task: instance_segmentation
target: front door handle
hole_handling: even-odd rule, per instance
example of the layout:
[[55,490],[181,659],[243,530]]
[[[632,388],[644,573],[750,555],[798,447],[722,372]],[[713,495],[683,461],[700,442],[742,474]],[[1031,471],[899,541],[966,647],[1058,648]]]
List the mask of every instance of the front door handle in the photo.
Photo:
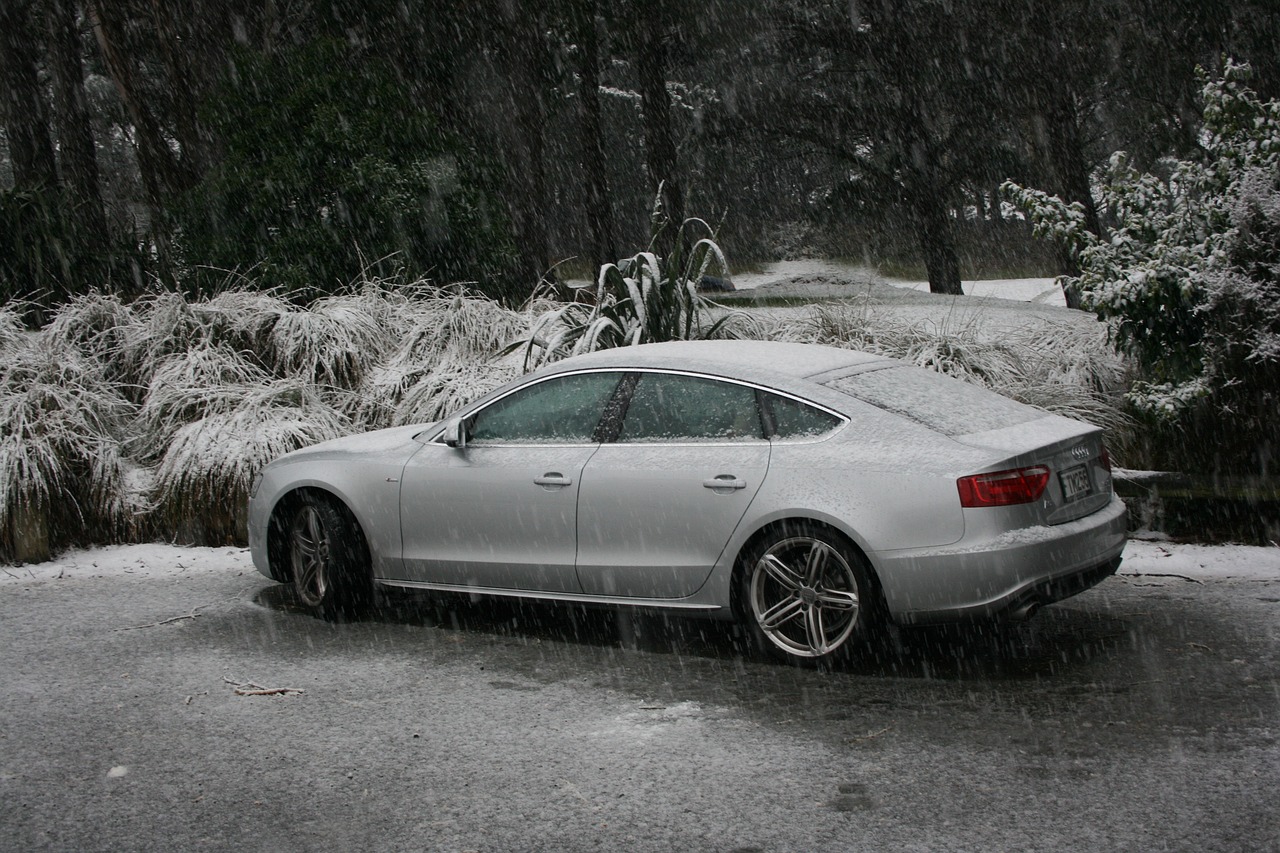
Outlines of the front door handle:
[[714,491],[726,493],[733,490],[740,490],[746,488],[746,482],[733,475],[723,474],[718,475],[714,478],[703,481],[703,486]]
[[548,490],[552,490],[565,487],[571,485],[572,480],[558,472],[549,472],[541,476],[534,478],[534,483]]

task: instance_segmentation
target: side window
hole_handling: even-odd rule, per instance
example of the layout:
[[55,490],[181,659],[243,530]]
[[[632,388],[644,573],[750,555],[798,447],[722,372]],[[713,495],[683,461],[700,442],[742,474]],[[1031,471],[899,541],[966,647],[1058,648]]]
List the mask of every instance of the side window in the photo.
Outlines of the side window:
[[468,418],[469,436],[467,441],[474,443],[578,443],[591,442],[603,412],[621,376],[617,373],[590,373],[554,378],[526,387],[498,400]]
[[631,397],[618,439],[623,442],[699,441],[763,441],[763,431],[754,389],[748,386],[696,377],[658,373],[643,373]]
[[774,394],[766,394],[766,402],[772,417],[773,429],[771,438],[790,439],[816,438],[831,431],[841,423],[840,419],[830,414],[793,399]]

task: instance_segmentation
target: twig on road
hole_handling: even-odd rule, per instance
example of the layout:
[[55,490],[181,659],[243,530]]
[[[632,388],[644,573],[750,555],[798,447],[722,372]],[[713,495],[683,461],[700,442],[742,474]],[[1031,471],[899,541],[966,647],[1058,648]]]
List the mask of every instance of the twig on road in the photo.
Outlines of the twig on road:
[[189,614],[173,617],[153,623],[125,627],[118,630],[134,630],[161,626],[183,620],[189,619],[193,620],[199,616],[197,612],[199,607],[193,609]]
[[1146,577],[1169,578],[1174,578],[1197,584],[1203,584],[1202,580],[1188,576],[1172,573],[1127,573],[1119,577]]
[[267,687],[251,682],[237,682],[224,676],[222,681],[233,686],[235,695],[242,696],[261,696],[302,694],[304,690],[288,687]]
[[846,743],[850,744],[868,741],[878,737],[886,733],[892,729],[893,725],[892,724],[877,731],[869,733],[863,736],[846,739]]

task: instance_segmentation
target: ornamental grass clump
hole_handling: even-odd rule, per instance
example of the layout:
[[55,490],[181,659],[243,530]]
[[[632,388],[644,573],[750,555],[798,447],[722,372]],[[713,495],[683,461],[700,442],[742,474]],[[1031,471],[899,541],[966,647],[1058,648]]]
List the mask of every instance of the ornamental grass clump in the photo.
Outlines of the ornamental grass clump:
[[26,340],[26,334],[21,312],[14,309],[12,305],[2,305],[0,309],[0,356],[24,344]]
[[266,357],[276,375],[297,377],[327,388],[351,391],[359,387],[373,368],[394,346],[397,328],[387,325],[384,317],[369,311],[367,300],[347,295],[322,298],[305,309],[287,311],[278,315],[270,332]]
[[131,427],[129,447],[131,454],[146,464],[155,464],[164,454],[178,431],[187,425],[209,416],[234,411],[245,395],[270,384],[272,377],[246,354],[221,345],[202,342],[185,352],[170,356],[150,377],[143,400]]
[[204,416],[179,426],[166,443],[155,473],[156,510],[161,530],[206,544],[228,544],[244,541],[247,502],[253,477],[271,460],[294,450],[349,433],[350,423],[323,400],[313,385],[296,378],[276,380],[256,385],[228,385],[213,389],[200,402],[208,407]]
[[527,315],[512,311],[483,296],[438,291],[414,302],[409,326],[392,355],[374,372],[363,392],[358,420],[367,428],[433,421],[519,374],[518,364],[502,354],[511,343],[529,331]]
[[129,518],[130,503],[125,488],[126,464],[121,455],[119,437],[132,408],[113,384],[105,380],[97,365],[47,337],[38,335],[21,346],[11,347],[0,366],[0,551],[11,560],[47,559],[50,549],[118,538]]

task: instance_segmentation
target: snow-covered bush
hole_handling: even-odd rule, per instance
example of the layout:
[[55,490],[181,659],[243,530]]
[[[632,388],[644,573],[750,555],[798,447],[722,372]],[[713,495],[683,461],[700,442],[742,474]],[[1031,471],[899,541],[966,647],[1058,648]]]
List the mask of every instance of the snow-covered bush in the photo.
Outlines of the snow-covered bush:
[[0,305],[0,355],[11,351],[24,343],[25,337],[25,328],[22,318],[21,313],[10,304]]
[[[1042,192],[1006,183],[1006,190],[1031,216],[1038,234],[1066,241],[1078,256],[1082,275],[1064,282],[1080,291],[1085,305],[1110,323],[1117,345],[1136,358],[1143,374],[1128,395],[1132,403],[1148,414],[1221,434],[1233,433],[1251,436],[1239,449],[1248,457],[1280,437],[1275,415],[1280,409],[1280,101],[1263,102],[1248,87],[1249,67],[1227,62],[1222,78],[1205,81],[1203,122],[1197,157],[1166,162],[1166,173],[1158,175],[1137,171],[1123,152],[1113,155],[1102,181],[1100,199],[1106,220],[1114,223],[1104,235],[1085,231],[1083,210]],[[1257,465],[1257,458],[1237,460],[1246,467]]]
[[[38,335],[21,345],[8,347],[0,364],[0,552],[11,557],[18,553],[34,554],[61,545],[105,539],[128,521],[129,503],[125,490],[126,466],[120,450],[119,436],[132,408],[114,384],[105,380],[97,364],[47,337]],[[22,544],[21,539],[39,540],[38,544]]]
[[[171,406],[160,406],[170,414],[191,406],[204,407],[204,415],[179,424],[165,443],[155,476],[156,506],[163,528],[209,544],[227,544],[243,540],[247,500],[253,478],[268,462],[288,452],[348,433],[351,424],[321,399],[314,384],[297,378],[250,384],[231,384],[213,387],[201,394],[190,384]],[[153,393],[165,391],[153,385]]]
[[987,387],[1012,398],[1063,415],[1089,421],[1107,430],[1109,444],[1122,459],[1132,442],[1133,420],[1123,413],[1121,392],[1125,379],[1125,363],[1108,344],[1104,330],[1091,325],[1039,323],[1008,331],[997,337],[981,334],[976,326],[962,322],[938,324],[926,321],[907,322],[875,311],[869,304],[819,304],[799,314],[787,315],[761,335],[770,339],[822,344],[880,354]]
[[372,373],[362,391],[357,419],[364,429],[437,420],[445,414],[473,400],[518,374],[519,364],[509,358],[499,358],[503,349],[529,332],[529,315],[513,311],[486,297],[466,292],[424,291],[407,306],[403,321],[406,326],[395,349]]

